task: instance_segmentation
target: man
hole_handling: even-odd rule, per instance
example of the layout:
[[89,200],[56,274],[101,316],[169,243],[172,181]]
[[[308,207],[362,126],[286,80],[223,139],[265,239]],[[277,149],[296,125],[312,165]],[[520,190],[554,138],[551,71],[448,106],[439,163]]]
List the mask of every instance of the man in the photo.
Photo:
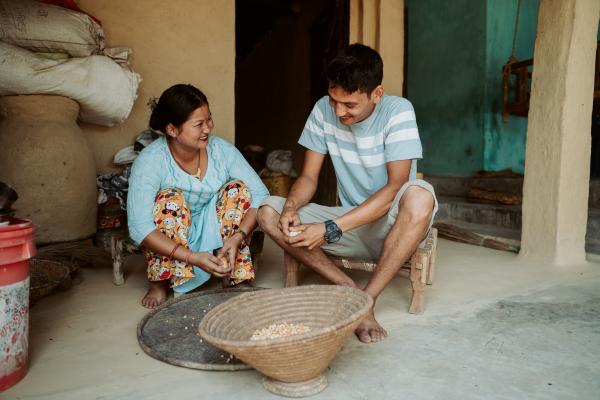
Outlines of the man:
[[[316,103],[307,121],[299,141],[306,149],[302,172],[292,187],[287,199],[275,196],[266,199],[257,213],[260,227],[286,252],[286,262],[301,262],[335,284],[357,287],[356,283],[331,261],[327,255],[340,256],[353,259],[377,259],[377,266],[364,290],[375,300],[427,235],[437,208],[437,203],[433,189],[426,181],[416,179],[416,160],[422,158],[422,150],[412,105],[404,98],[385,95],[382,85],[383,61],[376,51],[364,45],[354,44],[349,46],[332,60],[325,71],[329,83],[328,94]],[[342,207],[329,207],[308,203],[316,191],[319,173],[327,153],[331,157],[338,181],[338,192]],[[373,310],[355,331],[360,340],[368,343],[383,340],[387,333],[375,319]]]

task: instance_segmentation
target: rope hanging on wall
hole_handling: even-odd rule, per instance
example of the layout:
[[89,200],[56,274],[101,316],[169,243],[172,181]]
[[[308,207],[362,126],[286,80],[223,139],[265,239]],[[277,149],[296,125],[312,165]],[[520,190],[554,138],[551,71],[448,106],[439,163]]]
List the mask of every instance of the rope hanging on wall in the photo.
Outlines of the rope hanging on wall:
[[[512,52],[507,63],[503,67],[503,93],[502,110],[503,122],[507,123],[510,114],[526,117],[528,113],[530,96],[529,81],[532,75],[528,68],[533,65],[533,59],[521,61],[517,61],[516,56],[516,43],[521,5],[521,0],[517,0],[517,7],[513,35]],[[511,82],[511,77],[513,74],[516,78],[514,101],[510,102]]]

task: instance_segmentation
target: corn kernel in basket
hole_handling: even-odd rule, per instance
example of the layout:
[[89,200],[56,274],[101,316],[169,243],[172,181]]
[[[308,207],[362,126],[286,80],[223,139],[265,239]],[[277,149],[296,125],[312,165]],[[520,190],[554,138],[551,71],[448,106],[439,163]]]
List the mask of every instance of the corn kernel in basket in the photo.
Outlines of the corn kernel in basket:
[[252,335],[250,340],[254,341],[259,340],[273,339],[282,337],[286,337],[303,333],[311,331],[309,327],[302,324],[282,323],[278,324],[274,323],[265,328],[257,329]]

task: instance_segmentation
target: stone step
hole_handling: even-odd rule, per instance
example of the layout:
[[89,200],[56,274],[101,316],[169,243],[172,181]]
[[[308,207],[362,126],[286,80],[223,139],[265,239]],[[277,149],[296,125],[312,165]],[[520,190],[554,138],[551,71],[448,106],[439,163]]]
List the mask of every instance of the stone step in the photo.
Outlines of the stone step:
[[[439,209],[435,219],[435,223],[446,223],[474,233],[483,237],[505,239],[512,245],[520,241],[521,231],[521,206],[470,203],[466,199],[457,197],[447,197],[441,196],[439,200]],[[588,212],[588,219],[586,237],[586,251],[593,253],[600,254],[600,209],[590,208]]]
[[[522,195],[523,177],[518,176],[514,177],[450,177],[426,176],[425,180],[432,184],[436,191],[437,197],[455,197],[466,198],[468,193],[471,188],[477,188],[492,191],[500,192],[511,195]],[[589,199],[588,206],[592,208],[600,208],[600,179],[591,179],[589,189]]]
[[[452,240],[456,240],[455,238],[445,235],[441,226],[446,225],[450,225],[455,227],[459,230],[463,229],[469,232],[469,236],[475,235],[479,237],[479,240],[469,239],[471,240],[457,240],[457,241],[469,243],[506,251],[518,252],[520,245],[520,239],[521,233],[520,229],[501,228],[496,226],[473,223],[451,220],[440,220],[436,218],[434,226],[438,227],[438,235],[440,237]],[[588,235],[586,238],[585,249],[587,253],[600,254],[600,239],[597,237],[592,237]]]
[[493,204],[486,204],[472,203],[461,197],[452,197],[438,196],[439,206],[438,214],[435,219],[460,221],[482,225],[487,225],[510,229],[521,230],[521,206]]

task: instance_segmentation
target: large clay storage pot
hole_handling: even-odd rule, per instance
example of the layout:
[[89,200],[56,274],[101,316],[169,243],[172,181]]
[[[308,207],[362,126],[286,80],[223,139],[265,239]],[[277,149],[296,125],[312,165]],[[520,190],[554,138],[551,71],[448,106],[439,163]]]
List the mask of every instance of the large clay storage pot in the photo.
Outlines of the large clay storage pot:
[[0,179],[16,189],[20,199],[13,205],[18,217],[32,220],[36,227],[36,242],[41,243],[49,243],[82,239],[93,235],[96,229],[96,173],[94,159],[87,140],[76,122],[80,106],[72,99],[60,96],[38,95],[0,97]]

